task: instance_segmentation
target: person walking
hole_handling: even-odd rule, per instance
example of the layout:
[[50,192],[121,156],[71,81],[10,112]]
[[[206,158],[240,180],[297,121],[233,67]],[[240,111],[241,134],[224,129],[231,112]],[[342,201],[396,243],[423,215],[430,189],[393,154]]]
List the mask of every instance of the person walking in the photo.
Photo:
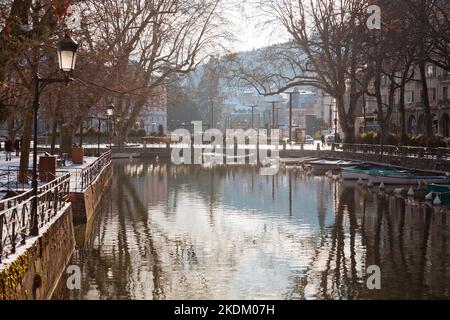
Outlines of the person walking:
[[322,134],[321,140],[322,144],[322,147],[325,147],[326,142],[325,135]]
[[16,156],[19,157],[20,155],[21,143],[21,139],[17,138],[16,137],[14,144],[14,148],[16,152]]
[[13,143],[7,136],[5,143],[5,149],[6,161],[12,161],[12,159],[11,155],[14,148]]

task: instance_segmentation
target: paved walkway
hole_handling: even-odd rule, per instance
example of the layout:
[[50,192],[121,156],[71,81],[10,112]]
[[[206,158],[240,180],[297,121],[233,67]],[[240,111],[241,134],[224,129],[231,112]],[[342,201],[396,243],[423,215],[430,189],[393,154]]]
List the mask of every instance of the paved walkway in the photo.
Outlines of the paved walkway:
[[[16,157],[14,152],[12,156],[12,161],[6,161],[5,152],[0,152],[0,187],[4,189],[8,187],[8,183],[12,189],[16,188],[22,190],[31,189],[31,183],[27,185],[17,184],[17,172],[20,165],[20,157]],[[81,170],[92,164],[98,158],[94,157],[84,157],[84,164],[75,164],[68,160],[65,167],[58,167],[57,171],[66,171],[71,173],[71,190],[76,190],[81,184],[81,180],[80,176]],[[29,168],[32,168],[33,164],[33,158],[31,153],[30,155]],[[5,195],[4,194],[0,194],[0,198]],[[45,154],[39,154],[38,157],[42,156]]]

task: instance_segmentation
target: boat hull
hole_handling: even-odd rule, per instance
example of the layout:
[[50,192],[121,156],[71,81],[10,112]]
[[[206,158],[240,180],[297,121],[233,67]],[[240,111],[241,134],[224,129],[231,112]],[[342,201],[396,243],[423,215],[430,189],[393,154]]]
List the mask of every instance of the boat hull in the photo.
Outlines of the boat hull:
[[369,174],[367,173],[365,173],[351,172],[343,170],[342,174],[342,178],[345,180],[350,181],[357,181],[361,179],[362,180],[368,180],[369,178]]
[[369,180],[373,176],[382,175],[386,176],[391,175],[395,175],[410,174],[402,170],[398,170],[394,168],[386,167],[374,167],[370,169],[363,169],[356,167],[351,167],[349,168],[344,168],[342,174],[344,180]]
[[347,167],[351,167],[362,163],[358,161],[333,160],[321,160],[317,161],[313,161],[308,164],[312,167],[314,173],[317,174],[323,174],[329,171],[336,172],[338,172]]
[[430,193],[438,194],[443,205],[450,205],[450,187],[449,185],[431,184],[427,186],[427,192]]
[[443,184],[450,183],[449,177],[443,176],[419,176],[409,175],[405,176],[385,175],[370,175],[369,179],[371,180],[373,184],[381,184],[382,182],[386,185],[408,185],[429,184]]

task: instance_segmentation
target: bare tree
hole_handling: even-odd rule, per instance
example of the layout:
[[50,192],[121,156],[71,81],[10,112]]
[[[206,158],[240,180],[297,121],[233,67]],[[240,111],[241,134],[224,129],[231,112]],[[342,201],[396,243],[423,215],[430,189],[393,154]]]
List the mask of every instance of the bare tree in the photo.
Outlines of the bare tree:
[[89,1],[84,5],[88,10],[91,21],[87,26],[86,49],[100,54],[106,62],[102,70],[106,76],[103,85],[111,89],[110,94],[114,96],[116,108],[115,112],[118,119],[118,135],[122,146],[128,133],[135,123],[143,107],[154,93],[172,74],[187,74],[220,46],[220,39],[227,34],[221,29],[224,21],[220,14],[221,0],[209,0],[198,2],[183,0],[155,0],[151,1],[135,0],[118,1],[114,0]]
[[4,0],[0,5],[0,83],[4,81],[7,75],[8,66],[12,63],[16,62],[22,53],[30,48],[48,40],[52,36],[58,25],[63,19],[67,12],[66,10],[70,5],[70,1],[62,0],[45,1],[41,0]]
[[263,4],[263,8],[270,14],[288,31],[292,38],[291,42],[276,47],[272,51],[276,64],[282,64],[283,68],[276,68],[266,73],[262,68],[249,69],[241,66],[239,71],[243,77],[263,94],[272,94],[282,92],[292,87],[310,85],[320,88],[335,98],[345,141],[350,142],[354,139],[354,123],[359,99],[363,94],[370,75],[364,49],[368,42],[366,22],[368,2],[358,0],[313,0],[305,1],[283,0],[272,0]]

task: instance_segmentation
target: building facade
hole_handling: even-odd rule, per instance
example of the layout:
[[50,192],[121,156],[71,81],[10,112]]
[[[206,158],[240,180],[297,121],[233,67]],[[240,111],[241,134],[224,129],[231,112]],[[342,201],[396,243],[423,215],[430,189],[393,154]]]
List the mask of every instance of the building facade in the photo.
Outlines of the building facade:
[[[450,136],[450,101],[449,97],[450,77],[448,71],[439,68],[431,64],[427,64],[426,70],[429,100],[432,117],[432,121],[434,133],[446,136]],[[415,78],[406,84],[405,93],[405,105],[406,127],[408,134],[413,135],[424,133],[425,122],[424,113],[424,105],[422,97],[422,83],[419,77],[420,73],[419,70],[414,70]],[[396,91],[395,100],[396,105],[393,109],[391,120],[392,124],[391,127],[393,132],[399,132],[400,128],[400,116],[398,103],[400,96],[399,90]],[[365,112],[367,117],[372,116],[377,109],[377,105],[374,98],[367,98]],[[382,100],[384,105],[388,104],[389,82],[385,77],[382,82]]]
[[151,95],[146,104],[142,109],[140,116],[137,123],[137,127],[145,130],[148,135],[159,133],[159,128],[162,127],[164,134],[167,134],[167,90],[164,85],[160,85],[160,86],[154,89]]

